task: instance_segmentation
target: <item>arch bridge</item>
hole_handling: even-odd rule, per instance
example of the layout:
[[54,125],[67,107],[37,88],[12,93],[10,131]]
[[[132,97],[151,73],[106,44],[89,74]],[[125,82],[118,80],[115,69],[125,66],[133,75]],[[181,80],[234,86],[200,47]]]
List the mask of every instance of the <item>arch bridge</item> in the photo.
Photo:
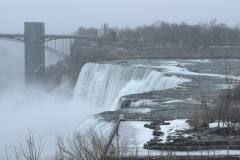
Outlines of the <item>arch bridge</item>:
[[44,82],[45,68],[45,49],[56,54],[63,57],[71,53],[69,52],[68,51],[72,43],[73,38],[74,39],[78,39],[102,43],[102,42],[108,40],[104,38],[96,36],[97,37],[91,36],[69,35],[67,35],[45,34],[45,27],[44,23],[36,22],[25,22],[24,25],[24,34],[1,33],[0,34],[0,38],[8,39],[24,43],[25,47],[25,84],[28,85],[34,83],[38,83],[43,84]]

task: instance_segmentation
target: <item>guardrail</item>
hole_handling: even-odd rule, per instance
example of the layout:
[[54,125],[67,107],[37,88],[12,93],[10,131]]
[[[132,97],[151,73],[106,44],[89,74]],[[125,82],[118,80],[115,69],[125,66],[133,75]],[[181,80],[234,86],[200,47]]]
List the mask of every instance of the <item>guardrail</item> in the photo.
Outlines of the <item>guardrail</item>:
[[[206,156],[210,157],[229,156],[240,156],[240,149],[239,151],[240,146],[188,146],[162,146],[161,149],[157,150],[146,149],[142,147],[112,147],[109,149],[108,156],[113,157],[164,157],[169,156],[176,157],[182,156],[189,157],[193,157]],[[187,149],[185,150],[177,150],[181,147]]]
[[176,119],[190,119],[196,116],[192,114],[186,114],[183,116],[182,114],[181,116],[179,115],[169,116],[171,115],[159,115],[158,117],[149,115],[146,116],[145,114],[144,117],[137,117],[125,115],[124,118],[125,121],[150,121],[161,120],[168,121]]

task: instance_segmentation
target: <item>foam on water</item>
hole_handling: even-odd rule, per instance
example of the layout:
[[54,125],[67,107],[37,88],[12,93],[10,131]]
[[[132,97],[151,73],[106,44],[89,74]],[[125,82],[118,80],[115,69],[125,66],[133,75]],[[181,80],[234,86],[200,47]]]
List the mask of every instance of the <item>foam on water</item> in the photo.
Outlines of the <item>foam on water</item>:
[[[174,76],[165,76],[160,72],[148,68],[132,66],[125,66],[109,64],[98,64],[92,63],[86,64],[82,69],[75,90],[73,99],[66,98],[64,88],[68,91],[68,85],[64,84],[60,85],[61,90],[56,90],[51,92],[47,92],[40,88],[33,87],[28,90],[24,90],[23,84],[24,82],[23,75],[23,46],[20,45],[18,49],[13,46],[15,49],[6,54],[0,56],[3,67],[0,67],[0,124],[1,129],[0,136],[0,155],[5,155],[5,144],[12,155],[11,150],[14,150],[13,146],[18,146],[19,143],[24,144],[25,138],[28,134],[28,129],[32,130],[37,144],[41,138],[44,145],[43,155],[53,155],[56,147],[56,135],[70,133],[76,129],[85,129],[91,124],[99,130],[104,126],[107,133],[113,124],[99,123],[98,119],[95,119],[92,115],[108,110],[114,110],[118,109],[116,104],[121,96],[131,94],[164,89],[175,87],[184,82],[191,81],[187,79]],[[20,50],[20,54],[15,55]]]
[[191,80],[175,76],[164,76],[161,72],[154,70],[142,67],[130,66],[125,66],[109,64],[100,64],[88,63],[83,67],[78,80],[75,90],[74,99],[83,99],[95,103],[97,107],[108,107],[112,110],[118,109],[117,104],[120,97],[125,95],[141,93],[150,91],[166,89],[176,87],[180,84],[184,82],[188,82]]

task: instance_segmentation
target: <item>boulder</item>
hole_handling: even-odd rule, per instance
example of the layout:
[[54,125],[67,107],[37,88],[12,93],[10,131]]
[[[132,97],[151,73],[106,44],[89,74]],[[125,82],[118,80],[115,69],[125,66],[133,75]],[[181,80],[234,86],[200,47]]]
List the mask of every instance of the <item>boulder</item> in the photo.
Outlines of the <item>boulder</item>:
[[153,129],[157,128],[155,126],[148,124],[144,124],[145,129],[146,128]]
[[163,132],[156,130],[153,132],[153,135],[158,136],[163,136],[165,134]]
[[162,125],[170,125],[170,122],[163,122]]
[[161,121],[155,121],[151,122],[151,125],[155,125],[154,126],[158,125],[162,123]]

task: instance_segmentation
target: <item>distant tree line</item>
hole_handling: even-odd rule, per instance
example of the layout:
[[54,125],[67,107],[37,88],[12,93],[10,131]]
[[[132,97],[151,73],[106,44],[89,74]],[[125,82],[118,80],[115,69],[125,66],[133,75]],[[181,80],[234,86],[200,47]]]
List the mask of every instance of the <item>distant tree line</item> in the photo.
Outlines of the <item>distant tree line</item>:
[[240,45],[240,28],[236,27],[234,28],[230,27],[223,23],[219,24],[216,23],[216,20],[212,20],[211,22],[207,23],[200,23],[196,25],[189,25],[183,22],[179,24],[173,23],[171,24],[166,22],[156,21],[153,25],[138,27],[135,29],[127,29],[120,30],[119,35],[120,40],[125,40],[132,41],[137,47],[146,46],[158,47],[169,46],[186,47],[190,47],[196,50],[200,47],[207,48],[214,46],[235,46]]
[[240,46],[240,27],[230,27],[223,23],[218,24],[215,19],[207,23],[199,23],[195,25],[189,25],[183,22],[179,24],[175,23],[169,23],[161,21],[157,21],[151,25],[138,26],[138,27],[132,29],[127,27],[123,29],[112,28],[106,23],[102,26],[100,30],[96,28],[86,28],[80,27],[76,33],[80,35],[99,36],[104,36],[110,38],[114,42],[120,42],[125,43],[126,47],[136,48],[140,48],[149,47],[153,48],[166,47],[189,47],[195,50],[199,48],[205,48],[223,46]]

